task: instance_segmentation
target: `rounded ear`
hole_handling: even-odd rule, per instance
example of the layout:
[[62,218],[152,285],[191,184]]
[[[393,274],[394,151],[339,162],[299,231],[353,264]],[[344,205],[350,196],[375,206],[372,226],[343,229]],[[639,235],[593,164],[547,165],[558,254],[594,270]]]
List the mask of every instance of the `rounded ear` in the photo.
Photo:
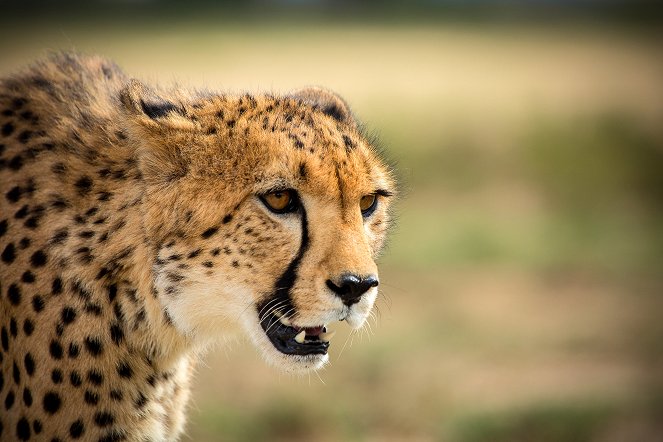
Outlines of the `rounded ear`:
[[341,122],[355,126],[358,124],[346,101],[334,92],[320,87],[307,87],[290,94],[291,97],[315,108],[320,110],[325,114]]
[[143,116],[153,120],[168,116],[169,113],[177,111],[177,107],[172,103],[160,97],[151,89],[136,79],[131,79],[129,83],[121,90],[120,95],[121,101],[127,111],[134,116]]

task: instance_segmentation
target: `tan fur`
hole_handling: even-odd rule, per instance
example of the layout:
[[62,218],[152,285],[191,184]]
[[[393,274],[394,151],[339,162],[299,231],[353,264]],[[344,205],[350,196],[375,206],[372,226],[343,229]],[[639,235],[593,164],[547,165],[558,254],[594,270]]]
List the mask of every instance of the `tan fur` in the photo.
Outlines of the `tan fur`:
[[302,216],[272,214],[257,196],[278,188],[294,188],[299,194],[306,212],[307,243],[289,293],[294,310],[286,313],[298,327],[313,327],[344,319],[354,327],[362,326],[378,293],[373,287],[357,303],[347,307],[324,283],[346,272],[376,274],[374,258],[381,248],[389,221],[387,210],[389,198],[379,197],[379,207],[365,219],[358,208],[361,197],[379,190],[394,193],[392,178],[360,131],[345,102],[330,92],[311,88],[286,97],[263,95],[230,96],[186,91],[155,91],[127,77],[114,65],[103,58],[60,54],[0,82],[0,325],[1,329],[0,440],[34,439],[129,440],[176,440],[183,430],[191,373],[198,353],[238,324],[261,350],[267,361],[283,369],[294,372],[321,367],[327,355],[289,356],[276,351],[259,325],[258,305],[270,299],[278,279],[298,254],[304,237]]

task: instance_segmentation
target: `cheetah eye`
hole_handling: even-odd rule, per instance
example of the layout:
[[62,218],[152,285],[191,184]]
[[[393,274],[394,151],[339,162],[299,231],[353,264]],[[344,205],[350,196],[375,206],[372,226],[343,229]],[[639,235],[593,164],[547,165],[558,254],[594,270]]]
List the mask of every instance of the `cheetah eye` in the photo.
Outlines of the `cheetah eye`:
[[375,211],[377,204],[378,199],[376,194],[370,194],[362,197],[359,204],[361,212],[363,217],[367,217],[371,215]]
[[261,201],[273,212],[279,214],[294,212],[299,208],[299,200],[296,192],[291,189],[286,189],[284,190],[276,190],[260,196]]

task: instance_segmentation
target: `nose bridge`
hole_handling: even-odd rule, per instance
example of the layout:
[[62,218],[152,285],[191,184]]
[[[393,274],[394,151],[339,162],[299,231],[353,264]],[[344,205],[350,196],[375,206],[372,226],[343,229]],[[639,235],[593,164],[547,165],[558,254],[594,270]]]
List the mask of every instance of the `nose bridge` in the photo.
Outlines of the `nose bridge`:
[[363,233],[363,226],[356,227],[343,223],[337,227],[337,231],[332,234],[328,252],[328,272],[330,276],[334,276],[346,273],[350,273],[362,276],[376,273],[377,269],[372,257],[371,251],[368,244],[367,239]]

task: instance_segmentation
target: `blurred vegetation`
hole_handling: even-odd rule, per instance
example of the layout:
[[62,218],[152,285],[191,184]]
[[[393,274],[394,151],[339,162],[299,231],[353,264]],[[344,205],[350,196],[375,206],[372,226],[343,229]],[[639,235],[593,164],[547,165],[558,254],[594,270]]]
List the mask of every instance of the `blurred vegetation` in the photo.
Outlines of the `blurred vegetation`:
[[[603,10],[599,4],[570,2],[560,9],[534,2],[480,2],[477,8],[447,2],[403,11],[400,5],[357,7],[348,2],[316,2],[313,8],[296,2],[253,2],[239,9],[188,2],[190,13],[170,2],[108,3],[95,13],[81,3],[29,10],[34,2],[11,6],[0,20],[0,73],[7,73],[50,50],[63,48],[105,54],[145,81],[173,82],[230,91],[254,90],[285,91],[308,84],[321,84],[340,91],[382,141],[400,176],[404,195],[396,212],[397,225],[382,263],[378,320],[356,334],[342,327],[332,347],[330,368],[304,379],[280,375],[264,365],[244,339],[210,355],[198,371],[188,430],[191,440],[442,441],[611,441],[663,439],[663,321],[663,125],[663,60],[659,22],[652,3],[613,2]],[[552,9],[557,20],[544,20]]]

